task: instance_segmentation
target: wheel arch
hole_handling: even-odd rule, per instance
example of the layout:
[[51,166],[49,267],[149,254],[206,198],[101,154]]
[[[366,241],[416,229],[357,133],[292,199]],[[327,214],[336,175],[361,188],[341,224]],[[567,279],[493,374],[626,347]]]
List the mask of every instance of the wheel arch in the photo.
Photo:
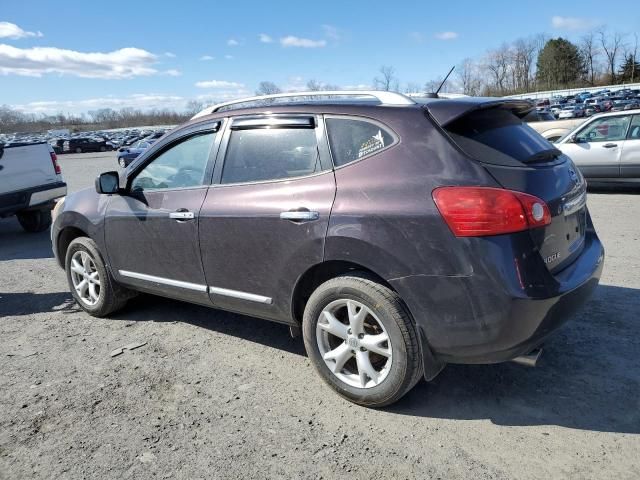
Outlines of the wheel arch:
[[330,279],[351,272],[358,272],[365,273],[379,283],[394,291],[396,290],[381,276],[371,269],[355,262],[340,260],[328,260],[311,267],[302,274],[296,283],[293,292],[291,304],[291,310],[292,318],[299,324],[301,324],[306,303],[313,292],[318,286]]
[[89,237],[89,235],[83,230],[75,226],[70,225],[63,228],[59,233],[57,237],[56,248],[56,255],[59,265],[64,269],[65,256],[70,243],[77,238],[82,237]]

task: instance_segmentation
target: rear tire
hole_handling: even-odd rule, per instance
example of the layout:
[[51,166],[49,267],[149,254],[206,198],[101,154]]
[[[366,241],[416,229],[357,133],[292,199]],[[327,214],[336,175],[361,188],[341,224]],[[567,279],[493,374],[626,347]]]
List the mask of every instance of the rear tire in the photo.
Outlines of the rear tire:
[[306,305],[303,321],[303,335],[306,351],[314,366],[325,382],[339,394],[354,403],[369,407],[382,407],[394,403],[407,393],[421,378],[423,370],[418,337],[409,312],[397,294],[364,274],[355,272],[326,281],[314,291]]
[[16,213],[17,219],[24,230],[31,233],[38,233],[47,230],[50,226],[52,222],[51,211],[49,210],[33,210],[29,211]]
[[129,298],[136,294],[117,284],[106,267],[95,242],[88,237],[80,237],[75,239],[70,243],[65,256],[65,267],[69,288],[77,304],[85,311],[95,317],[104,317],[116,311],[124,306]]

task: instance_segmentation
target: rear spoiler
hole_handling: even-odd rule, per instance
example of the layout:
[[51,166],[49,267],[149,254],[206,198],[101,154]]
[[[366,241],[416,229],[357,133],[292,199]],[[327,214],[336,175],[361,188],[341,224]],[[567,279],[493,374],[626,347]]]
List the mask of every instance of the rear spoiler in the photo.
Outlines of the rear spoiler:
[[535,108],[533,103],[526,100],[502,98],[472,97],[462,97],[464,98],[446,99],[435,99],[425,102],[425,107],[438,124],[443,127],[468,114],[474,111],[485,109],[494,108],[509,110],[515,115],[522,118]]

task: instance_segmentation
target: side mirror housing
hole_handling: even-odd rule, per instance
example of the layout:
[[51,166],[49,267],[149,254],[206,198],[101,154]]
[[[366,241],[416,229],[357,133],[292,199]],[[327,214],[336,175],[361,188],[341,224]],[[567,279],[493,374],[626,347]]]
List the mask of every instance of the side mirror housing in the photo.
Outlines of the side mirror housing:
[[575,134],[571,136],[570,139],[572,143],[585,143],[585,139],[581,137],[580,137],[576,134]]
[[96,192],[100,194],[113,194],[119,192],[119,177],[118,172],[114,171],[110,171],[101,174],[96,178],[95,185]]

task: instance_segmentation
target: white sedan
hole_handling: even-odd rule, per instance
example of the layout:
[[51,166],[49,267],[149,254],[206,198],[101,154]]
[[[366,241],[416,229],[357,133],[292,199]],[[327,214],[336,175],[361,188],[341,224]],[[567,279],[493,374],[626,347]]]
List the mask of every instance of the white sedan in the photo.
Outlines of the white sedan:
[[622,112],[614,112],[595,115],[559,140],[555,146],[571,158],[580,169],[584,176],[592,181],[612,183],[623,182],[640,182],[640,110],[629,110]]

